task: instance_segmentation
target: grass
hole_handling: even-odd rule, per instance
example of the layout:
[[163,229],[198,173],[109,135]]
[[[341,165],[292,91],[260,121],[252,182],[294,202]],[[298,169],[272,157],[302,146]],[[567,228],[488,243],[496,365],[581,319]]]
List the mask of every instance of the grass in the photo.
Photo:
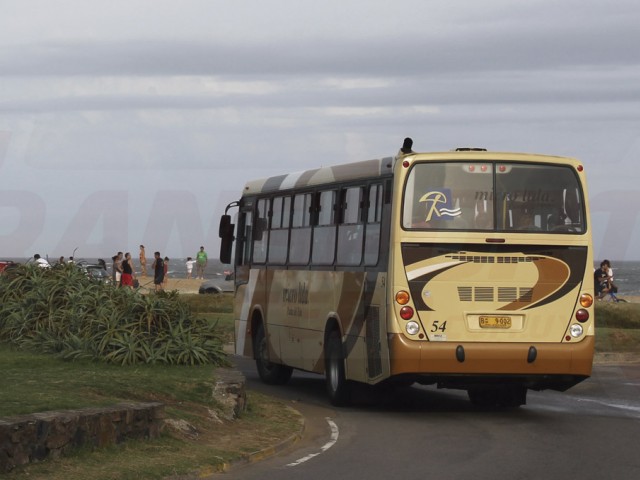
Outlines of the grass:
[[[164,403],[169,418],[186,420],[197,428],[199,434],[195,438],[176,431],[166,431],[161,438],[150,441],[134,441],[100,450],[79,450],[70,456],[27,466],[5,475],[6,479],[48,479],[57,480],[164,478],[170,475],[181,475],[200,467],[204,473],[216,471],[222,465],[244,455],[267,447],[299,430],[299,419],[279,402],[250,391],[247,412],[235,422],[215,423],[210,413],[216,409],[216,402],[210,397],[214,380],[212,367],[160,366],[147,365],[123,367],[88,361],[67,362],[50,356],[16,350],[0,343],[0,362],[4,371],[0,381],[0,417],[48,410],[110,405],[122,401],[159,401]],[[601,352],[638,352],[640,343],[640,304],[597,303],[596,308],[596,351]],[[182,295],[196,315],[216,323],[230,342],[233,338],[232,296],[228,294],[216,295]]]
[[[254,392],[248,391],[248,408],[241,418],[231,422],[218,422],[212,414],[218,407],[211,394],[215,381],[211,365],[198,367],[155,365],[120,366],[85,360],[70,362],[47,355],[18,350],[0,342],[0,363],[4,371],[0,381],[0,417],[44,411],[111,405],[123,401],[158,401],[164,403],[168,418],[187,421],[198,430],[197,437],[166,429],[161,438],[149,441],[133,441],[99,450],[81,449],[69,456],[22,467],[4,476],[8,479],[62,479],[66,480],[164,478],[170,475],[183,475],[200,468],[205,472],[217,471],[228,462],[272,445],[299,431],[299,417],[280,402]],[[196,315],[217,323],[217,327],[229,341],[233,341],[232,295],[182,295]]]
[[234,342],[233,296],[233,294],[225,293],[214,295],[186,294],[181,294],[180,298],[187,302],[196,316],[207,319],[211,322],[216,323],[218,329],[227,343]]
[[[157,400],[166,402],[170,405],[187,402],[211,403],[210,393],[214,383],[211,367],[196,367],[153,365],[140,365],[128,368],[98,362],[86,361],[65,362],[48,355],[41,355],[15,349],[0,343],[0,364],[3,368],[3,374],[0,378],[0,417],[49,410],[109,405],[120,401],[137,400]],[[228,295],[184,295],[185,299],[197,315],[218,323],[218,327],[229,340],[233,340],[233,320],[231,310],[232,297]]]
[[0,417],[50,410],[110,405],[122,401],[158,401],[164,403],[168,418],[187,421],[197,429],[198,434],[195,438],[176,431],[166,430],[160,439],[148,441],[133,441],[99,450],[80,450],[69,456],[19,468],[5,478],[92,479],[164,478],[169,475],[188,473],[201,466],[215,471],[228,462],[282,440],[299,430],[299,420],[282,403],[253,392],[248,392],[248,408],[241,418],[231,422],[220,422],[211,414],[218,409],[211,392],[215,381],[212,367],[160,366],[151,365],[122,367],[87,361],[68,362],[42,354],[17,351],[5,344],[0,344],[0,363],[3,367],[3,375],[0,381]]
[[289,409],[267,397],[253,393],[249,399],[248,409],[243,417],[231,423],[218,424],[212,421],[205,410],[201,410],[197,437],[185,437],[175,432],[163,434],[159,439],[147,441],[131,441],[95,451],[87,449],[79,450],[69,456],[26,466],[3,476],[8,479],[84,480],[131,479],[164,479],[171,475],[184,475],[195,472],[196,477],[222,470],[223,466],[248,454],[270,446],[299,430],[299,417]]
[[636,303],[626,303],[598,302],[595,309],[596,325],[596,352],[640,353],[640,304]]
[[212,405],[211,393],[214,383],[211,367],[198,367],[147,365],[124,367],[89,361],[67,362],[47,355],[18,351],[5,344],[0,344],[0,363],[3,367],[3,374],[0,380],[0,417],[51,410],[96,406],[104,406],[123,401],[162,401],[172,405],[188,402]]

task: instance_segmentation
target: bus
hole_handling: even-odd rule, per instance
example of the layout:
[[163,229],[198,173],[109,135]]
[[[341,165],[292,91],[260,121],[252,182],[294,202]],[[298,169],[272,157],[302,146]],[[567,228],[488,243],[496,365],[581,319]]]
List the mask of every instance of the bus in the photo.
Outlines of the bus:
[[[324,375],[328,397],[333,405],[348,405],[354,383],[401,385],[421,384],[467,391],[470,401],[479,406],[517,407],[526,403],[527,390],[565,390],[591,376],[594,347],[594,297],[592,243],[584,164],[575,159],[535,154],[495,152],[474,148],[460,148],[449,152],[419,153],[403,149],[395,156],[292,173],[247,182],[239,200],[228,205],[220,221],[221,262],[234,264],[235,295],[234,306],[236,354],[253,357],[262,382],[284,385],[295,369]],[[233,219],[228,210],[238,208]]]

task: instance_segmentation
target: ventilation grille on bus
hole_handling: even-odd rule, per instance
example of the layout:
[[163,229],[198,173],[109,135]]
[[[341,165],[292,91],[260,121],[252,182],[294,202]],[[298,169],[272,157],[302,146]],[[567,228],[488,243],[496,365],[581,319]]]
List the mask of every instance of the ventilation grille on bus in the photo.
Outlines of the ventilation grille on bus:
[[480,287],[462,286],[458,288],[459,300],[463,302],[490,302],[497,301],[502,303],[513,302],[519,302],[528,303],[532,301],[533,289],[529,287]]
[[537,261],[542,259],[542,257],[532,256],[505,256],[471,255],[462,253],[458,254],[447,255],[446,257],[451,259],[469,263],[498,264],[507,264],[528,263]]
[[381,342],[380,339],[380,322],[379,307],[370,306],[367,310],[365,325],[366,325],[366,341],[368,365],[368,374],[369,378],[376,378],[382,374]]

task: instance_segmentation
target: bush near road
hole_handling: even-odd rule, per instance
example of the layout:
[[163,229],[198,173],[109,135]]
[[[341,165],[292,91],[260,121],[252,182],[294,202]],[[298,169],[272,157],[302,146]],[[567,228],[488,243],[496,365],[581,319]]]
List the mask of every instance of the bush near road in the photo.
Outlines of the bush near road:
[[[69,456],[23,467],[2,476],[8,479],[59,479],[70,480],[128,478],[165,478],[170,475],[183,475],[194,471],[213,472],[233,461],[282,441],[300,430],[300,418],[282,403],[251,391],[247,392],[248,407],[242,417],[233,421],[223,420],[216,399],[211,395],[216,381],[213,375],[214,369],[211,365],[190,366],[186,365],[148,364],[122,365],[87,359],[82,355],[46,354],[33,352],[31,348],[37,348],[35,342],[0,342],[0,364],[3,370],[0,379],[0,417],[46,411],[110,405],[124,401],[158,401],[165,404],[168,418],[188,427],[184,430],[167,428],[160,439],[149,441],[133,441],[96,451],[80,450]],[[179,295],[184,308],[191,312],[194,321],[202,322],[214,329],[221,343],[233,338],[232,299],[230,295],[205,296],[197,295]],[[7,317],[0,317],[0,336],[6,335],[15,325],[5,331]],[[177,301],[177,293],[169,293],[166,300]],[[20,305],[24,306],[36,300],[30,296]],[[26,333],[26,337],[41,338]],[[25,325],[30,326],[35,322],[27,321]]]
[[194,314],[177,292],[143,294],[128,288],[118,288],[93,280],[72,263],[45,269],[32,264],[13,268],[0,276],[0,340],[25,348],[56,354],[66,359],[92,359],[122,365],[144,364],[225,365],[226,359],[223,350],[223,340],[213,323]]

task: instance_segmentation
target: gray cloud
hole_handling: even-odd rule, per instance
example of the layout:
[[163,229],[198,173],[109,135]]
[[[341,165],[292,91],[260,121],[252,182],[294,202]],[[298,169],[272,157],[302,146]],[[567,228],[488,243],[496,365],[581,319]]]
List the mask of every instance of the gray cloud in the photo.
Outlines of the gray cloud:
[[[0,206],[0,246],[29,250],[73,249],[74,237],[83,238],[96,250],[123,248],[101,218],[125,218],[128,227],[121,242],[163,239],[158,248],[174,256],[190,250],[175,240],[189,237],[185,231],[158,231],[167,199],[200,213],[188,216],[198,233],[211,240],[210,224],[226,201],[237,198],[247,178],[393,154],[404,136],[413,136],[419,150],[444,150],[463,145],[577,156],[586,163],[593,194],[604,199],[607,193],[637,191],[638,173],[631,166],[640,142],[640,28],[640,7],[635,0],[537,2],[420,0],[390,2],[373,0],[186,2],[140,1],[91,3],[69,0],[54,3],[26,1],[6,4],[0,22],[0,169],[17,197],[46,213],[22,241],[9,230],[22,213],[18,206]],[[599,210],[593,221],[614,232],[617,224]],[[638,239],[640,221],[627,229]],[[108,199],[121,211],[113,214]]]

